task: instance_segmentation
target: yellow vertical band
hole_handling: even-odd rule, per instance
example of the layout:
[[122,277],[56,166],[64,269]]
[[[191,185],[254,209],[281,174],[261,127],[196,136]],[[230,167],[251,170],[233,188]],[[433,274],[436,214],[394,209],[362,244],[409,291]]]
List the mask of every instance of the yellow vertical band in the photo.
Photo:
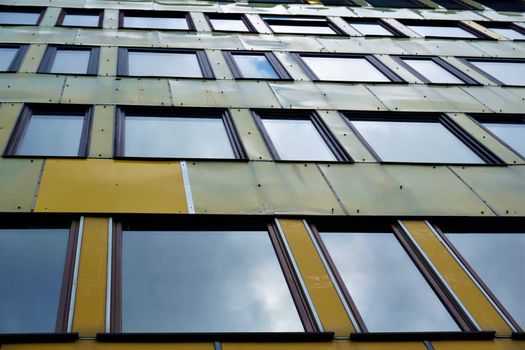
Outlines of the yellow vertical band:
[[497,334],[506,336],[510,335],[512,331],[505,321],[487,299],[482,292],[434,234],[424,221],[404,221],[403,223],[421,248],[441,274],[448,284],[483,330],[495,330]]
[[336,336],[348,336],[354,329],[334,286],[319,256],[302,220],[284,219],[279,219],[279,221],[290,247],[291,251],[306,285],[306,287],[325,330],[335,332]]
[[108,243],[108,219],[104,218],[86,217],[84,221],[78,276],[73,324],[73,330],[84,337],[94,337],[96,333],[105,331],[105,309],[107,265],[108,251],[107,247]]

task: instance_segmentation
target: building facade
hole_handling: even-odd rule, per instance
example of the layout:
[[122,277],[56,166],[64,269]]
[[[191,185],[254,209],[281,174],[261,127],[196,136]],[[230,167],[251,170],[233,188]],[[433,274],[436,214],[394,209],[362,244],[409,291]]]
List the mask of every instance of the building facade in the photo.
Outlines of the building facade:
[[0,0],[0,321],[0,350],[65,349],[283,350],[302,349],[337,350],[517,350],[525,348],[525,1],[476,0],[360,0],[223,2],[192,0]]

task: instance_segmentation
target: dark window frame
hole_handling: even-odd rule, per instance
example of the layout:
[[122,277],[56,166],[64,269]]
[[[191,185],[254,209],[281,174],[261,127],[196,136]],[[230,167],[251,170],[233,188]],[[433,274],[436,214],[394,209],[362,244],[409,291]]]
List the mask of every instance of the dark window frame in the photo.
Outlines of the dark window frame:
[[17,49],[17,51],[12,61],[8,68],[4,71],[0,71],[0,75],[2,73],[12,73],[17,72],[20,68],[22,64],[26,54],[29,48],[28,44],[15,45],[17,44],[0,44],[0,48],[8,48]]
[[264,4],[307,4],[309,3],[305,0],[248,0],[248,4],[255,4],[259,3]]
[[[118,53],[117,76],[121,77],[156,78],[167,78],[190,79],[216,79],[204,49],[178,49],[152,48],[118,47]],[[157,75],[145,76],[141,75],[137,76],[129,74],[129,57],[128,53],[131,52],[167,53],[171,53],[175,54],[179,53],[186,54],[194,54],[197,59],[202,76],[200,77],[175,76]]]
[[[277,162],[304,163],[308,162],[331,163],[353,163],[353,160],[344,148],[325,124],[316,111],[308,110],[305,111],[293,110],[280,111],[276,110],[252,109],[251,111],[256,124],[260,132],[273,159]],[[336,159],[331,161],[327,160],[320,161],[318,160],[290,160],[281,158],[272,140],[263,123],[262,119],[295,120],[309,120],[321,137]]]
[[[405,38],[408,36],[392,26],[385,21],[381,18],[376,17],[372,18],[354,17],[344,17],[345,22],[349,25],[355,30],[365,37],[380,37],[401,38]],[[388,31],[393,35],[391,36],[387,36],[379,34],[364,34],[358,29],[354,27],[352,22],[357,23],[361,22],[364,23],[374,22]]]
[[[391,112],[383,112],[341,111],[344,120],[348,126],[365,147],[373,156],[378,162],[388,164],[429,164],[444,165],[452,163],[419,162],[411,161],[386,161],[382,159],[365,138],[351,122],[354,121],[378,121],[401,122],[417,122],[440,123],[452,136],[456,138],[481,159],[485,163],[475,164],[484,166],[489,165],[505,165],[505,163],[484,145],[475,140],[475,138],[445,115],[441,113]],[[471,163],[453,163],[455,165],[474,165]]]
[[398,56],[390,56],[405,69],[414,75],[419,79],[426,84],[433,85],[458,85],[454,83],[438,83],[432,82],[426,78],[423,74],[418,71],[405,62],[404,63],[404,59],[417,60],[423,60],[421,61],[429,60],[433,62],[460,80],[464,82],[464,85],[482,85],[468,75],[444,60],[440,57],[436,56],[423,56],[402,55]]
[[[57,28],[58,27],[83,28],[102,28],[104,16],[104,9],[93,9],[71,8],[62,8],[62,9],[56,23]],[[63,22],[67,14],[78,15],[98,15],[99,19],[98,20],[98,26],[73,25],[64,25]]]
[[30,13],[41,12],[35,24],[20,24],[4,23],[0,23],[1,26],[39,26],[43,18],[46,11],[46,7],[24,6],[25,7],[17,6],[0,6],[0,12],[24,13]]
[[[486,7],[490,10],[501,12],[520,12],[524,10],[525,6],[525,3],[524,5],[522,1],[521,3],[518,1],[511,1],[514,3],[521,4],[522,9],[521,10],[509,9],[496,9],[490,6],[493,4],[489,5],[485,5],[482,1],[484,0],[480,1],[477,1],[479,4]],[[496,3],[499,1],[492,1],[492,3]],[[506,1],[507,5],[509,2],[510,1]]]
[[[37,70],[37,73],[45,73],[61,75],[97,75],[98,71],[100,52],[100,47],[90,46],[68,45],[48,45],[45,52],[41,62]],[[58,72],[60,73],[50,72],[51,68],[57,53],[60,50],[90,51],[90,57],[88,62],[87,73],[66,73]]]
[[449,8],[443,5],[436,1],[434,1],[436,4],[448,10],[456,10],[454,11],[461,10],[476,10],[478,9],[460,0],[449,0],[458,4],[460,4],[454,8]]
[[[366,232],[373,234],[376,232],[387,232],[392,233],[402,248],[418,270],[421,275],[461,330],[460,332],[472,333],[478,331],[475,324],[465,312],[450,290],[442,283],[438,274],[425,258],[423,254],[411,240],[408,233],[399,224],[389,221],[389,219],[379,219],[372,223],[360,220],[351,223],[339,220],[335,221],[331,220],[317,220],[313,219],[307,223],[319,248],[319,254],[323,255],[327,264],[333,275],[360,329],[361,331],[353,334],[373,334],[377,332],[369,332],[363,319],[334,262],[331,257],[329,252],[322,239],[318,227],[324,227],[329,228],[330,232],[341,232],[342,235],[346,232]],[[449,333],[454,334],[459,332],[434,332],[444,334]],[[423,332],[426,333],[435,333],[433,332]],[[370,339],[372,341],[379,339]]]
[[[513,22],[507,22],[481,21],[477,21],[476,23],[492,31],[493,28],[510,29],[515,31],[525,36],[525,27],[518,25]],[[521,41],[525,41],[525,37],[520,39],[516,39],[510,38],[505,35],[494,32],[497,34],[505,37],[507,40],[520,42]]]
[[[67,328],[72,294],[73,282],[73,278],[75,267],[75,261],[79,236],[80,222],[77,218],[63,217],[34,217],[23,214],[22,216],[18,215],[13,215],[1,216],[0,225],[0,229],[41,229],[56,228],[69,229],[69,233],[67,246],[65,254],[64,269],[62,276],[55,328],[54,334],[66,334],[70,335],[61,340],[57,339],[51,335],[42,339],[43,342],[64,341],[74,341],[78,336],[67,332]],[[0,340],[4,337],[8,338],[11,336],[15,340],[12,342],[25,342],[30,341],[36,337],[42,336],[45,334],[21,333],[15,334],[0,334]]]
[[[230,69],[233,74],[235,79],[252,80],[293,80],[287,71],[277,58],[273,52],[269,51],[223,51],[223,55]],[[245,56],[249,55],[254,56],[264,56],[267,60],[279,78],[248,78],[243,76],[242,71],[238,66],[234,58],[235,55],[241,55]]]
[[[114,158],[119,159],[145,159],[152,160],[156,159],[161,160],[198,160],[202,161],[206,160],[219,161],[247,161],[248,157],[236,126],[228,110],[215,108],[196,108],[190,107],[182,108],[160,107],[122,106],[117,106],[116,111],[114,141]],[[200,118],[215,118],[223,121],[235,158],[199,158],[177,157],[140,157],[128,156],[124,155],[125,125],[126,111],[137,113],[147,116],[171,118],[183,118],[187,117]]]
[[[118,27],[119,29],[138,30],[152,30],[175,31],[196,31],[195,25],[191,16],[189,12],[183,11],[153,11],[131,10],[119,10],[119,18]],[[162,18],[182,18],[186,19],[188,29],[176,29],[157,27],[146,27],[142,28],[130,27],[126,27],[124,24],[124,19],[126,16],[133,17],[139,17]]]
[[[204,13],[205,18],[209,26],[212,31],[223,32],[247,33],[257,33],[256,28],[252,24],[246,15],[241,13],[237,14],[233,13]],[[238,20],[242,22],[246,27],[248,31],[247,32],[243,31],[239,31],[234,29],[230,30],[219,29],[215,29],[212,22],[213,18],[214,19],[222,20],[220,19],[229,20]]]
[[[406,0],[411,2],[415,5],[411,6],[403,6],[399,7],[393,6],[386,6],[380,5],[378,6],[374,5],[369,1],[367,1],[368,4],[373,7],[378,8],[383,8],[387,7],[392,8],[401,8],[420,9],[431,9],[433,8],[422,2],[417,0]],[[397,1],[393,0],[395,1],[391,1],[392,5],[393,4]]]
[[[124,229],[134,228],[139,230],[174,231],[182,230],[197,231],[215,230],[219,231],[236,230],[262,230],[267,231],[285,279],[299,317],[303,325],[305,334],[320,333],[320,329],[315,319],[314,313],[309,304],[305,293],[302,288],[299,278],[296,274],[292,261],[288,255],[286,247],[280,236],[278,229],[268,218],[243,218],[227,216],[212,218],[200,215],[185,216],[174,219],[157,215],[158,219],[145,221],[136,217],[123,217],[113,222],[112,256],[110,258],[112,262],[111,281],[110,329],[112,333],[122,333],[122,305],[121,301],[122,279],[122,238]],[[259,334],[255,333],[241,333],[245,334]],[[185,333],[174,333],[183,335]]]
[[352,0],[331,0],[333,1],[327,0],[320,0],[321,4],[327,6],[345,6],[356,7],[360,7],[360,5],[356,3]]
[[[278,35],[305,35],[326,36],[330,37],[337,36],[349,36],[341,29],[329,18],[325,16],[288,16],[278,15],[262,14],[261,19],[267,26],[271,33]],[[326,27],[331,29],[335,33],[309,33],[275,32],[271,26],[272,24],[279,25],[292,26],[296,25],[306,27]],[[288,20],[289,17],[301,18],[303,20]],[[324,22],[318,21],[310,21],[310,19],[320,20],[320,19],[324,20]],[[265,19],[265,16],[273,17],[269,19]],[[271,23],[276,22],[278,23]]]
[[[312,81],[321,82],[335,82],[339,83],[350,82],[360,82],[366,84],[383,84],[402,83],[406,83],[401,77],[396,74],[372,54],[357,54],[335,53],[319,53],[297,52],[291,52],[297,62],[304,72]],[[346,80],[345,81],[337,80],[326,80],[320,79],[302,58],[303,57],[335,58],[359,58],[364,59],[367,61],[390,81],[389,82],[379,81]]]
[[452,221],[440,220],[438,219],[432,222],[432,227],[440,238],[453,253],[453,254],[461,263],[464,267],[471,275],[475,281],[494,303],[512,326],[516,329],[518,333],[523,333],[525,331],[506,309],[503,305],[481,278],[475,270],[461,254],[459,251],[447,237],[445,233],[446,231],[453,230],[450,234],[459,233],[472,233],[474,230],[477,233],[497,234],[499,232],[523,234],[523,229],[520,230],[518,226],[514,226],[512,223],[502,222],[485,222],[481,225],[473,220],[469,220],[470,225],[465,224]]
[[[427,39],[442,39],[465,40],[489,40],[493,41],[497,39],[495,39],[480,31],[479,31],[472,27],[465,24],[460,20],[430,20],[408,19],[399,19],[398,21],[409,29],[417,34],[422,36]],[[446,36],[424,35],[420,34],[415,30],[407,27],[410,26],[427,26],[439,28],[444,27],[459,28],[464,30],[477,37],[471,38],[452,36]]]
[[[3,155],[5,157],[30,158],[87,158],[89,151],[89,146],[91,135],[91,131],[93,115],[93,107],[89,105],[47,104],[25,104],[19,116],[11,134]],[[60,115],[69,116],[73,115],[78,116],[83,116],[84,119],[79,144],[78,154],[73,156],[68,156],[62,155],[58,156],[44,155],[18,155],[17,152],[25,134],[31,118],[35,114],[40,114],[42,113],[51,113],[55,115]]]
[[525,86],[525,78],[523,84],[519,85],[509,84],[504,83],[487,72],[486,72],[472,63],[471,61],[490,62],[499,62],[520,63],[525,65],[525,58],[503,58],[497,57],[499,58],[493,57],[457,57],[458,61],[459,60],[467,66],[488,79],[497,84],[502,86],[517,87],[521,87]]

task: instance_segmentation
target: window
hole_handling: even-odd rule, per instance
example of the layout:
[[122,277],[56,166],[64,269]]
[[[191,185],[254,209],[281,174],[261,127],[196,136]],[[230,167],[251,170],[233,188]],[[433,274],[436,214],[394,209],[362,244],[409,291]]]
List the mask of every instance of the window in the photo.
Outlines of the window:
[[525,286],[525,235],[522,224],[513,227],[508,224],[498,223],[498,225],[487,223],[469,226],[463,225],[452,225],[445,223],[441,223],[435,226],[436,230],[453,251],[456,256],[495,303],[514,327],[519,331],[525,329]]
[[262,15],[262,18],[271,29],[275,33],[298,34],[313,34],[332,35],[345,34],[325,17],[317,17],[295,16],[291,17]]
[[477,84],[477,82],[439,57],[406,56],[398,56],[393,58],[400,63],[400,64],[425,83],[436,84]]
[[479,22],[479,24],[489,29],[494,32],[503,36],[511,40],[525,40],[525,28],[518,25],[512,23],[498,22]]
[[57,25],[61,26],[76,27],[102,27],[103,15],[103,10],[87,10],[67,9],[63,9],[61,13],[57,22]]
[[454,10],[473,9],[473,8],[460,0],[431,0],[435,3],[447,9]]
[[87,155],[88,143],[91,124],[91,108],[86,106],[66,105],[36,105],[24,107],[8,146],[6,155],[28,156],[82,157]]
[[321,3],[328,6],[334,6],[332,5],[339,6],[359,6],[354,2],[350,0],[321,0]]
[[273,53],[269,52],[239,51],[229,51],[223,53],[236,79],[292,79],[287,72],[274,55]]
[[401,34],[381,19],[373,18],[346,18],[346,21],[355,29],[365,36],[401,36]]
[[188,159],[199,158],[232,159],[238,158],[242,159],[246,158],[243,148],[229,114],[225,110],[188,109],[176,109],[127,107],[119,109],[117,124],[116,155],[127,157],[180,158]]
[[424,5],[424,4],[416,0],[366,0],[369,4],[375,7],[401,8],[428,8],[428,6]]
[[167,77],[204,78],[214,78],[211,67],[203,50],[165,49],[151,49],[119,48],[119,52],[118,75],[125,76]]
[[[72,225],[49,218],[37,224],[20,225],[16,224],[10,224],[8,220],[2,220],[0,227],[0,278],[5,287],[0,289],[0,333],[8,334],[25,333],[66,333],[67,319],[67,312],[69,304],[69,292],[71,288],[74,254],[77,236],[77,225],[75,221]],[[28,222],[36,223],[33,216]]]
[[467,58],[462,60],[477,71],[483,74],[495,82],[502,85],[508,85],[525,86],[525,61],[521,59],[488,58]]
[[525,5],[522,1],[518,0],[477,0],[475,1],[494,10],[499,11],[506,11],[525,12]]
[[296,56],[297,60],[305,72],[312,80],[333,81],[364,82],[401,82],[402,80],[385,66],[377,59],[371,55],[337,54],[312,54],[298,53]]
[[38,70],[39,73],[72,74],[92,74],[96,75],[98,70],[99,48],[80,46],[48,46]]
[[521,116],[501,115],[494,116],[478,115],[474,117],[485,129],[501,142],[518,154],[525,158],[525,117]]
[[165,30],[194,30],[193,22],[192,22],[191,17],[188,12],[183,12],[149,11],[150,12],[142,11],[120,11],[119,16],[119,24],[120,28],[154,29]]
[[235,224],[224,218],[222,223],[200,218],[178,222],[170,218],[170,224],[159,225],[158,220],[147,227],[143,224],[125,223],[115,230],[113,254],[113,263],[119,273],[113,274],[112,291],[112,332],[169,333],[241,332],[245,333],[262,332],[311,332],[317,330],[314,321],[307,316],[307,307],[298,297],[298,288],[293,279],[294,274],[283,251],[278,234],[272,225],[257,222],[242,224],[237,217]]
[[350,158],[334,138],[318,116],[313,112],[301,112],[289,111],[285,113],[278,113],[270,111],[256,111],[254,114],[256,122],[275,160],[298,161],[349,161]]
[[455,21],[438,21],[440,20],[433,21],[411,20],[402,20],[400,22],[416,33],[426,38],[461,38],[468,39],[487,38],[485,35],[459,22]]
[[0,25],[38,25],[43,17],[44,12],[44,8],[26,7],[4,7],[0,6]]
[[406,114],[402,116],[394,114],[374,115],[368,115],[356,113],[347,113],[350,126],[379,161],[386,162],[446,163],[469,163],[478,164],[487,162],[494,163],[501,163],[499,159],[483,147],[475,142],[472,138],[444,116],[419,114],[415,115]]
[[28,48],[28,45],[0,45],[0,72],[16,72],[20,68],[23,59]]
[[205,14],[208,22],[213,31],[218,31],[241,32],[256,32],[255,28],[251,24],[245,15],[239,14],[227,14],[212,13],[208,14]]
[[343,225],[336,226],[332,223],[312,226],[312,230],[327,261],[328,265],[332,270],[362,333],[375,332],[455,332],[463,330],[471,330],[475,328],[455,303],[448,298],[449,292],[419,258],[419,253],[399,227],[380,224],[377,220],[373,224],[353,223],[350,230],[345,230]]

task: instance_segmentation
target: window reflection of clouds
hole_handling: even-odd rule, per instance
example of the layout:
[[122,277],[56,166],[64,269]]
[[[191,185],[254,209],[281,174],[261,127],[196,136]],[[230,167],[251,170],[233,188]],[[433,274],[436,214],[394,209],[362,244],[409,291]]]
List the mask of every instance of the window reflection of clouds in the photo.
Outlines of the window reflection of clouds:
[[18,50],[17,48],[0,48],[0,71],[7,71],[13,60]]
[[464,29],[459,27],[437,26],[407,25],[408,28],[423,36],[444,37],[469,38],[477,38],[477,36]]
[[270,24],[271,29],[275,32],[278,33],[304,34],[337,34],[334,30],[327,26],[316,26],[300,25],[294,24],[296,25],[274,24]]
[[151,28],[174,29],[189,29],[186,18],[175,18],[153,17],[131,16],[124,16],[124,27],[129,28]]
[[459,328],[392,233],[362,233],[356,232],[344,233],[322,232],[321,236],[337,268],[367,327],[371,331],[399,332],[410,331],[457,331]]
[[125,231],[123,238],[123,296],[123,330],[127,332],[271,332],[300,331],[304,330],[271,243],[267,232],[261,231],[186,231],[164,232]]
[[504,84],[511,85],[525,85],[525,62],[515,62],[493,61],[470,61],[473,65],[492,76]]
[[214,30],[219,31],[229,31],[248,32],[249,30],[245,24],[241,19],[210,19],[211,22]]
[[270,63],[264,55],[244,55],[235,54],[233,57],[243,76],[245,78],[278,79],[278,76],[274,70]]
[[0,24],[13,24],[28,25],[32,25],[36,24],[40,16],[40,12],[20,12],[0,11]]
[[129,75],[136,76],[163,76],[186,77],[202,77],[202,74],[196,54],[192,53],[149,52],[130,51],[128,52],[129,70]]
[[501,124],[495,123],[485,123],[484,126],[493,133],[518,152],[525,158],[525,124],[519,124],[505,123]]
[[425,60],[419,59],[403,59],[403,61],[426,78],[432,83],[462,84],[465,83],[447,70],[439,65],[435,62],[430,59]]
[[371,23],[353,23],[350,21],[351,26],[358,30],[361,34],[366,35],[376,35],[389,36],[393,36],[394,34],[392,33],[384,27],[377,23],[369,22]]
[[349,57],[345,58],[341,57],[301,57],[320,80],[343,81],[365,81],[388,82],[391,80],[384,75],[365,58],[357,57]]
[[66,14],[63,21],[62,25],[67,26],[77,26],[94,27],[98,27],[99,23],[99,15],[77,14]]
[[91,52],[90,50],[74,50],[58,49],[49,72],[54,73],[79,74],[86,74],[88,70],[88,66]]

